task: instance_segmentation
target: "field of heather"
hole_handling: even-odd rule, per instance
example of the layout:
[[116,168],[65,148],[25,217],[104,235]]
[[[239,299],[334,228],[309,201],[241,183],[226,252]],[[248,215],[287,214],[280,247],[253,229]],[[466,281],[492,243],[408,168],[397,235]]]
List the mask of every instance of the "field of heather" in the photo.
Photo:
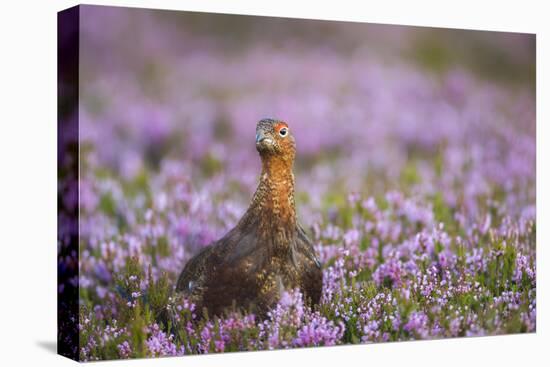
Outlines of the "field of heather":
[[[184,14],[85,6],[81,19],[80,198],[79,356],[85,360],[148,357],[534,332],[536,328],[536,267],[534,38],[526,35],[212,15]],[[199,318],[200,309],[173,293],[176,278],[188,259],[234,226],[247,207],[258,182],[261,163],[254,143],[256,122],[265,116],[286,120],[297,140],[296,205],[300,222],[312,238],[324,271],[322,302],[312,310],[303,304],[301,294],[290,289],[264,321],[251,314],[231,313],[222,318]]]

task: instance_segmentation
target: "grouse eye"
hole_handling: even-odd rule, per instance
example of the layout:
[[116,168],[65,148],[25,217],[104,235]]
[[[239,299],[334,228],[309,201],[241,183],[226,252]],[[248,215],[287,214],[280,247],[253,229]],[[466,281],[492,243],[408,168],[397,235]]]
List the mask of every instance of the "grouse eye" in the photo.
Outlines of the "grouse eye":
[[285,137],[287,135],[287,131],[288,132],[286,127],[284,127],[279,130],[279,134],[283,137]]

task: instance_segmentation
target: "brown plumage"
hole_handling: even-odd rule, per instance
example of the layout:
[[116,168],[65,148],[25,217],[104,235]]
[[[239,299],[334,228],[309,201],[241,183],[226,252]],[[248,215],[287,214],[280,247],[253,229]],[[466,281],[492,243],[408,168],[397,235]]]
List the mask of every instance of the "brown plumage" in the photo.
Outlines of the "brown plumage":
[[322,274],[320,265],[311,242],[297,220],[294,199],[294,176],[292,171],[296,150],[294,138],[287,124],[281,121],[270,119],[264,119],[258,122],[256,129],[256,147],[262,160],[262,170],[259,184],[249,207],[236,226],[223,237],[202,250],[186,264],[178,279],[176,290],[183,293],[201,309],[205,307],[210,315],[222,315],[224,310],[233,306],[253,312],[264,318],[267,311],[278,302],[282,291],[298,288],[303,292],[306,300],[313,304],[318,303],[321,296],[322,282]]

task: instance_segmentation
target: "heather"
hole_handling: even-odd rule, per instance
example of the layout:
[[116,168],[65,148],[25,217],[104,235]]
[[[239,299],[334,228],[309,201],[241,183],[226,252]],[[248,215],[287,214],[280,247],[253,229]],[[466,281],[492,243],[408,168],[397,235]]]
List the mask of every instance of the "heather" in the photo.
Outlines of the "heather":
[[[321,38],[322,27],[312,23],[283,32],[279,23],[251,22],[248,27],[227,19],[210,30],[198,15],[185,17],[144,11],[84,7],[82,21],[82,64],[80,118],[79,356],[84,360],[148,357],[534,332],[536,328],[535,100],[529,70],[530,38],[503,34],[475,36],[463,42],[457,55],[442,46],[434,55],[424,37],[432,31],[384,26],[335,26]],[[312,239],[324,268],[322,303],[309,309],[298,291],[287,289],[277,306],[262,320],[244,310],[228,310],[225,317],[210,317],[173,291],[177,275],[189,258],[233,227],[246,208],[259,178],[260,162],[254,147],[254,126],[263,116],[286,119],[297,140],[296,201],[298,216]],[[483,64],[466,45],[489,38],[492,48],[483,57],[504,59],[497,75],[471,65]],[[440,37],[450,42],[462,38],[447,30]],[[225,36],[223,24],[235,30]]]

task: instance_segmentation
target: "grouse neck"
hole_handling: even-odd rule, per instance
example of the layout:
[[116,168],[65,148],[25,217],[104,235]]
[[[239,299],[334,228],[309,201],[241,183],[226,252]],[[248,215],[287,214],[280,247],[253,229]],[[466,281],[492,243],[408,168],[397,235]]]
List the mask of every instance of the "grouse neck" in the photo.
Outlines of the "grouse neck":
[[296,226],[296,218],[294,198],[294,176],[292,171],[293,165],[291,161],[287,161],[276,157],[262,157],[262,168],[260,180],[258,187],[254,195],[249,214],[255,217],[259,222],[261,231],[269,235],[274,235],[279,234],[287,238],[289,237]]

